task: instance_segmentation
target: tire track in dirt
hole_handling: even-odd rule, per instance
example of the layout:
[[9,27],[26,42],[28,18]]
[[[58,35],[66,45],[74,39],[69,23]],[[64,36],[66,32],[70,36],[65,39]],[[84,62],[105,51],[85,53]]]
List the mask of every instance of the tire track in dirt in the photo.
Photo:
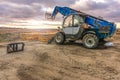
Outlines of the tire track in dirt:
[[[18,80],[120,80],[120,72],[119,65],[117,60],[119,57],[119,52],[117,51],[116,50],[114,54],[113,52],[114,48],[109,48],[104,50],[96,49],[94,50],[86,49],[78,45],[78,47],[76,44],[68,45],[48,45],[40,43],[41,44],[35,43],[37,44],[32,43],[31,46],[28,42],[26,45],[26,49],[21,56],[19,55],[15,55],[13,56],[17,56],[10,61],[14,61],[9,63],[13,64],[13,68],[17,69],[16,70],[16,75],[18,78]],[[9,65],[7,64],[5,65],[10,67],[11,70],[11,65]],[[12,59],[10,58],[7,60]],[[11,57],[9,56],[8,54],[8,57]],[[18,58],[19,56],[19,60]],[[6,68],[5,70],[7,70]],[[111,62],[112,61],[114,62]],[[116,64],[118,65],[115,65]]]
[[[98,63],[97,61],[95,65],[89,64],[84,64],[77,61],[73,59],[67,54],[63,51],[65,51],[64,47],[59,48],[62,50],[63,54],[65,54],[65,56],[69,56],[67,57],[71,60],[69,61],[74,61],[76,64],[76,66],[72,67],[71,68],[79,70],[84,70],[82,71],[86,73],[83,74],[86,74],[96,77],[102,78],[104,80],[118,80],[120,79],[115,76],[119,74],[119,72],[117,70],[112,67],[105,65],[107,64],[101,64],[103,63],[99,61]],[[77,50],[76,50],[77,52],[79,51]],[[95,56],[95,55],[91,55],[94,56]],[[91,53],[93,54],[93,52]],[[81,56],[80,54],[79,56]],[[90,55],[89,56],[90,58]]]

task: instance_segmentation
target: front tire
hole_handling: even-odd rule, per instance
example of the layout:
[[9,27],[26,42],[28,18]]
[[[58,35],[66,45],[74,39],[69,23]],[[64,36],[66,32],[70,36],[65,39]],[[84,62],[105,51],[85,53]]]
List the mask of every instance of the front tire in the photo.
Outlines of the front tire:
[[57,44],[61,44],[59,45],[64,44],[65,40],[65,36],[61,33],[60,32],[56,34],[55,39],[55,43]]
[[96,48],[98,46],[99,40],[97,36],[94,34],[91,33],[84,35],[82,41],[84,47],[91,49]]

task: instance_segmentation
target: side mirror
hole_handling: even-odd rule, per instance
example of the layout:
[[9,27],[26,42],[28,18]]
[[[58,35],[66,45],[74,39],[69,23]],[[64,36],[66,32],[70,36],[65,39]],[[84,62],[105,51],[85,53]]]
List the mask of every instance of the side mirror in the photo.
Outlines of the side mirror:
[[60,27],[56,27],[58,28],[58,32],[59,31],[62,29]]

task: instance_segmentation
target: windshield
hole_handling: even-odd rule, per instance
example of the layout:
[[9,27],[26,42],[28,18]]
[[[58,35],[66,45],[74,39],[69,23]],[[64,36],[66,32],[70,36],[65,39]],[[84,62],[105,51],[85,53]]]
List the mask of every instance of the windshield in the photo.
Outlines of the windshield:
[[84,23],[84,18],[83,17],[78,15],[74,15],[74,26],[77,26],[75,27],[82,25],[80,24]]

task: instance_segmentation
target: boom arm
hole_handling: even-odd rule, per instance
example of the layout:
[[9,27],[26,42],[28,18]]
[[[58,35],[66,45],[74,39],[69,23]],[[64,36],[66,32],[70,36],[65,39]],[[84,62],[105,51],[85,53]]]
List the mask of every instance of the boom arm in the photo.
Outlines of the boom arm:
[[95,29],[100,29],[102,27],[109,26],[110,28],[110,35],[113,35],[116,29],[116,28],[115,24],[107,21],[93,16],[79,11],[72,9],[68,7],[62,7],[56,6],[53,11],[52,15],[51,15],[53,19],[54,19],[58,12],[62,14],[63,16],[67,16],[71,14],[81,14],[86,16],[85,19],[85,24],[86,22],[89,26],[90,25]]
[[[95,19],[100,19],[100,18],[87,14],[86,13],[75,10],[68,7],[62,7],[56,6],[53,11],[51,16],[53,17],[51,18],[55,18],[55,16],[56,16],[58,12],[62,14],[63,16],[67,16],[71,14],[77,14],[77,13],[86,15],[87,16],[91,17]],[[101,20],[103,20],[102,18]]]
[[52,14],[52,19],[53,17],[54,19],[58,12],[60,13],[64,16],[68,16],[70,14],[74,14],[79,12],[79,11],[66,7],[62,7],[56,6]]

